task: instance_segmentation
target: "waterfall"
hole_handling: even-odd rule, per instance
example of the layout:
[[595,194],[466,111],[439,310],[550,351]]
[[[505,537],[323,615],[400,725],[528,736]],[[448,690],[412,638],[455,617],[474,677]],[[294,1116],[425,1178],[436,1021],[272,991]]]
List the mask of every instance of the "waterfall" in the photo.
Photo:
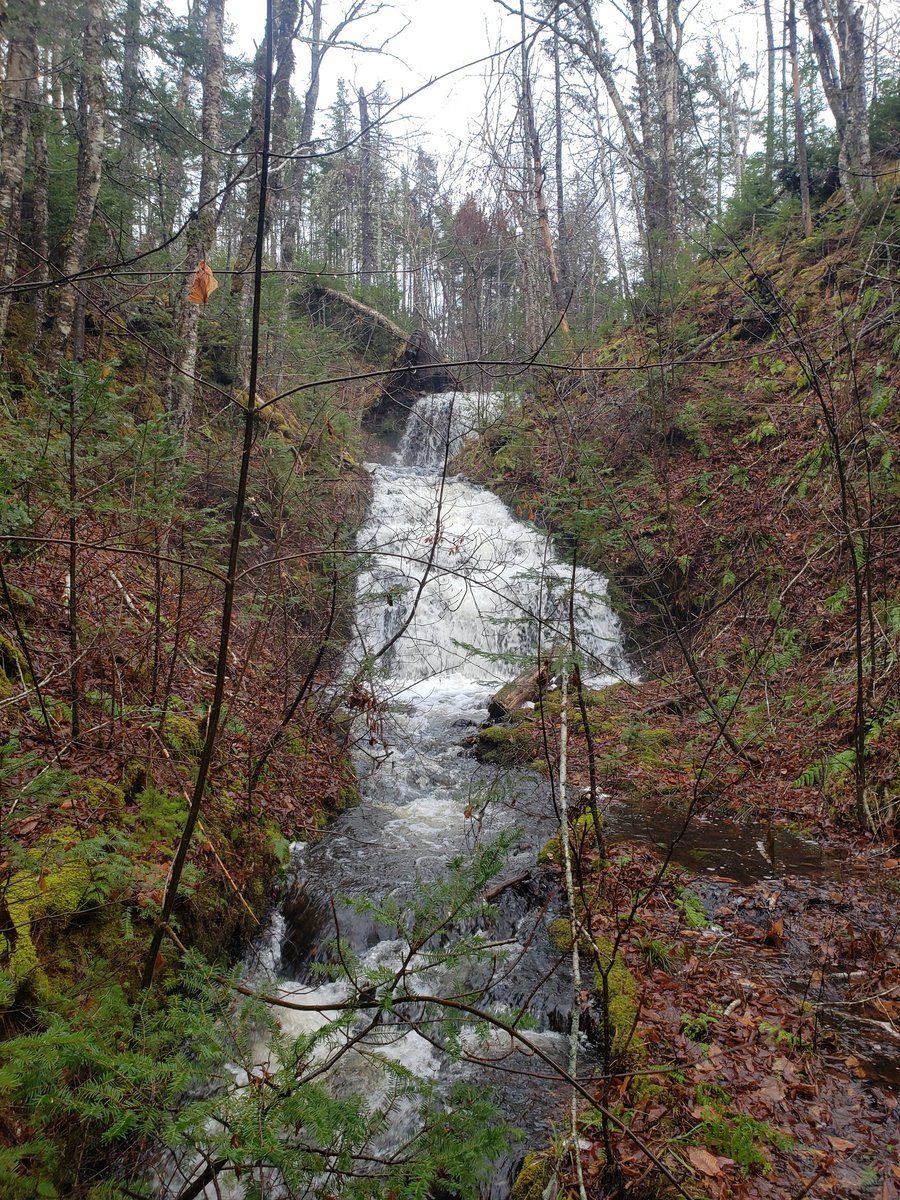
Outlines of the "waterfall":
[[[560,562],[545,534],[514,517],[498,497],[460,477],[443,475],[444,464],[497,406],[496,398],[448,392],[419,399],[411,413],[393,464],[371,466],[373,493],[369,515],[356,543],[365,564],[358,577],[355,638],[346,655],[345,673],[362,679],[383,714],[384,746],[363,744],[357,760],[362,804],[340,816],[318,843],[298,848],[294,865],[296,885],[307,899],[300,926],[278,913],[271,927],[267,954],[282,996],[322,1006],[323,1013],[280,1011],[283,1030],[299,1035],[325,1023],[328,1005],[341,1002],[350,988],[317,978],[312,962],[333,934],[336,913],[346,951],[357,957],[358,971],[395,970],[404,952],[403,942],[343,896],[396,901],[401,908],[417,898],[425,881],[441,879],[449,856],[473,854],[481,838],[503,828],[523,830],[512,846],[507,869],[514,874],[532,869],[540,842],[554,830],[554,818],[539,781],[519,773],[509,794],[482,807],[472,799],[493,774],[478,764],[462,743],[485,718],[489,696],[542,653],[568,641],[572,567]],[[541,1020],[542,1030],[531,1035],[564,1063],[567,1052],[560,1030],[566,1025],[572,990],[565,968],[550,970],[555,960],[534,907],[508,893],[491,936],[503,941],[516,968],[498,971],[485,1002],[494,1007],[527,1005]],[[496,1084],[504,1116],[524,1127],[536,1144],[546,1143],[559,1110],[549,1085],[513,1075],[493,1077],[489,1067],[450,1061],[416,1031],[401,1031],[368,1047],[426,1079],[474,1077],[484,1089]],[[575,622],[584,678],[597,685],[628,675],[618,620],[606,604],[606,581],[581,567],[574,572]],[[358,1050],[346,1055],[346,1028],[322,1054],[341,1054],[330,1084],[339,1093],[361,1089],[373,1109],[385,1102],[385,1087]],[[378,1145],[396,1145],[415,1128],[417,1112],[400,1105]],[[507,1196],[509,1179],[499,1169],[489,1195]],[[494,1038],[493,1051],[508,1061],[510,1045]],[[473,967],[472,986],[487,970]],[[267,1195],[282,1196],[276,1179]],[[427,986],[441,986],[430,973]]]

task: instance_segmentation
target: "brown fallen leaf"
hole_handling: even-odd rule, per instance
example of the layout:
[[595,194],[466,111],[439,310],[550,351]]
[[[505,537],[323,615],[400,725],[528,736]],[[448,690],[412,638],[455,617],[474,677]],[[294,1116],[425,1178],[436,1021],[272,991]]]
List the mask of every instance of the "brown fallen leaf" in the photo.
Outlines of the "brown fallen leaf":
[[834,1149],[840,1151],[849,1151],[856,1148],[854,1143],[846,1139],[836,1136],[828,1135],[827,1139]]
[[208,304],[211,295],[220,286],[205,260],[201,260],[196,271],[188,299],[191,303],[204,305]]
[[784,923],[782,918],[777,918],[769,927],[764,934],[763,941],[766,945],[778,947],[784,943]]
[[720,1174],[721,1170],[719,1158],[702,1147],[688,1147],[686,1151],[687,1157],[694,1169],[707,1176],[714,1177]]

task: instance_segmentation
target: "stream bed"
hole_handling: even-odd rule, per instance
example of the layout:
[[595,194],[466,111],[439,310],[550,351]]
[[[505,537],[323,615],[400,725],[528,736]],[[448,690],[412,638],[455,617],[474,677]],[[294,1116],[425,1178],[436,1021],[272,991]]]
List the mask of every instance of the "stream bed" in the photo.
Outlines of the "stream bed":
[[[490,398],[450,392],[418,400],[392,463],[371,466],[373,494],[369,516],[356,544],[366,563],[358,581],[355,637],[344,670],[372,700],[356,720],[360,805],[339,815],[320,842],[295,847],[289,888],[249,966],[258,978],[275,978],[280,997],[306,1007],[280,1013],[283,1031],[299,1035],[321,1027],[351,991],[349,984],[323,978],[322,967],[346,955],[358,979],[388,978],[401,969],[418,990],[439,989],[449,982],[446,965],[430,966],[413,956],[398,929],[430,886],[445,878],[449,859],[469,864],[493,837],[509,843],[498,878],[516,885],[497,889],[497,913],[489,928],[450,929],[429,945],[445,945],[461,934],[482,938],[488,951],[451,980],[496,1013],[526,1008],[535,1025],[527,1035],[558,1063],[566,1064],[573,988],[569,966],[550,945],[546,925],[561,912],[557,881],[535,866],[538,851],[557,826],[547,782],[529,771],[503,771],[477,763],[465,744],[485,719],[488,700],[497,688],[570,637],[570,591],[583,678],[594,687],[633,677],[618,619],[606,603],[606,581],[592,572],[560,564],[547,537],[514,517],[495,495],[461,478],[446,476],[445,465],[481,419]],[[461,1078],[493,1094],[505,1119],[523,1130],[523,1145],[546,1145],[562,1119],[565,1091],[502,1036],[465,1042],[462,1057],[443,1054],[440,1037],[401,1027],[345,1055],[337,1038],[331,1085],[338,1094],[362,1087],[374,1109],[387,1101],[377,1062],[389,1061],[434,1084],[443,1095]],[[723,818],[699,817],[685,833],[678,812],[611,806],[607,815],[610,842],[636,840],[664,849],[676,840],[674,860],[700,878],[697,887],[709,910],[728,899],[730,885],[752,885],[796,875],[816,886],[838,877],[842,868],[812,843],[777,830],[764,837]],[[371,1153],[387,1154],[415,1132],[419,1117],[414,1104],[399,1104]],[[499,1162],[484,1196],[504,1200],[524,1149]],[[268,1197],[293,1196],[272,1180]],[[592,1053],[585,1043],[580,1068],[589,1073]]]

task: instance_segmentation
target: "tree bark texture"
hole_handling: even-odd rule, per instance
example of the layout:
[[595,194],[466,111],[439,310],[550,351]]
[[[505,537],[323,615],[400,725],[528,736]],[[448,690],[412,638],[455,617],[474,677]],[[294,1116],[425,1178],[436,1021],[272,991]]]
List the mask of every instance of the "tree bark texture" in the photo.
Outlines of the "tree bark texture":
[[373,282],[375,267],[375,245],[373,211],[373,165],[372,142],[368,104],[364,89],[360,88],[358,92],[360,131],[359,181],[360,193],[360,282],[365,285],[369,285]]
[[63,355],[72,329],[76,304],[76,288],[68,280],[79,273],[85,266],[89,236],[101,182],[105,119],[106,91],[102,65],[104,34],[102,0],[87,0],[79,99],[79,187],[75,211],[62,268],[64,280],[60,291],[50,351],[50,366],[56,366]]
[[201,128],[203,147],[197,209],[188,225],[186,233],[185,273],[176,306],[177,347],[169,382],[167,404],[173,426],[182,432],[186,429],[192,410],[197,355],[199,307],[188,300],[194,276],[200,262],[213,250],[217,220],[216,200],[220,175],[220,159],[216,151],[221,142],[222,96],[224,78],[224,0],[207,0],[204,27],[205,54],[203,68]]
[[[3,129],[0,147],[0,288],[9,289],[14,282],[19,260],[19,236],[21,228],[21,209],[31,105],[38,93],[37,49],[34,22],[27,5],[10,31],[6,57],[6,73],[3,91]],[[11,300],[11,291],[0,292],[0,343],[5,334]]]
[[813,230],[812,223],[805,123],[802,101],[798,60],[797,32],[795,0],[789,0],[788,9],[788,37],[794,109],[796,150],[803,224],[805,236],[810,237]]
[[554,306],[558,316],[559,328],[567,335],[570,330],[567,314],[568,296],[560,280],[544,187],[545,177],[540,140],[536,123],[531,85],[528,43],[525,37],[524,5],[520,10],[522,27],[521,78],[521,97],[527,137],[532,159],[532,180],[538,225]]
[[840,146],[839,165],[841,184],[847,198],[852,204],[856,194],[870,190],[872,186],[871,159],[865,86],[866,72],[865,31],[862,7],[854,7],[853,0],[837,0],[834,13],[829,8],[828,21],[833,31],[838,53],[836,58],[834,45],[826,27],[826,20],[821,0],[803,0],[812,38],[813,47],[824,92],[834,118]]

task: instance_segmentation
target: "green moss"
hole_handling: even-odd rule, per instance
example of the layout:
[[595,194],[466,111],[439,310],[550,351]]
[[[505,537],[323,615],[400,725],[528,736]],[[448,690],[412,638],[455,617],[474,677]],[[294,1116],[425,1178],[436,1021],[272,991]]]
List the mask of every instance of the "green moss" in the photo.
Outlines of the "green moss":
[[553,920],[548,927],[548,935],[552,947],[559,952],[569,952],[572,948],[572,940],[571,923],[568,918],[562,917]]
[[[569,844],[572,855],[577,857],[586,849],[596,848],[600,843],[592,812],[585,812],[569,825]],[[537,860],[539,865],[561,864],[563,860],[560,835],[556,834],[543,846],[538,855]],[[602,814],[598,813],[601,833],[605,824]]]
[[18,680],[21,678],[28,679],[27,665],[23,655],[10,639],[0,633],[0,700],[5,699],[15,694],[18,689]]
[[162,733],[165,744],[171,749],[184,753],[199,754],[202,748],[203,742],[197,722],[188,717],[168,712],[163,723]]
[[145,764],[135,760],[131,760],[125,764],[122,774],[122,788],[126,802],[131,803],[140,792],[152,786],[153,782]]
[[125,803],[125,794],[122,788],[99,778],[89,777],[78,781],[78,792],[87,802],[90,809],[100,809],[121,810]]
[[512,1200],[540,1200],[554,1176],[553,1162],[547,1157],[535,1152],[529,1152],[524,1159],[523,1164],[513,1184],[511,1194]]
[[531,740],[531,721],[520,721],[513,723],[501,723],[487,726],[480,730],[476,750],[476,757],[483,763],[505,766],[523,766],[529,763],[532,757]]
[[355,807],[361,803],[361,796],[358,788],[355,782],[348,782],[341,787],[335,807],[339,812],[349,807]]
[[301,735],[296,732],[289,732],[284,735],[281,744],[281,749],[285,752],[301,758],[307,757],[309,753],[309,747],[307,742]]
[[7,886],[5,900],[14,932],[12,937],[0,933],[0,953],[9,952],[9,974],[18,985],[30,979],[38,992],[46,994],[49,988],[32,935],[32,922],[37,919],[60,916],[66,923],[78,909],[91,883],[91,873],[87,863],[80,861],[64,861],[45,871],[42,862],[50,852],[65,853],[70,842],[78,837],[76,830],[65,828],[38,843],[29,856],[33,864],[14,873]]
[[641,1042],[633,1036],[639,1010],[639,995],[636,980],[619,952],[614,955],[612,942],[608,939],[596,939],[594,943],[598,963],[595,968],[594,983],[595,992],[602,1009],[605,1003],[610,1043],[608,1049],[611,1057],[618,1057],[627,1051],[632,1059],[640,1056]]

